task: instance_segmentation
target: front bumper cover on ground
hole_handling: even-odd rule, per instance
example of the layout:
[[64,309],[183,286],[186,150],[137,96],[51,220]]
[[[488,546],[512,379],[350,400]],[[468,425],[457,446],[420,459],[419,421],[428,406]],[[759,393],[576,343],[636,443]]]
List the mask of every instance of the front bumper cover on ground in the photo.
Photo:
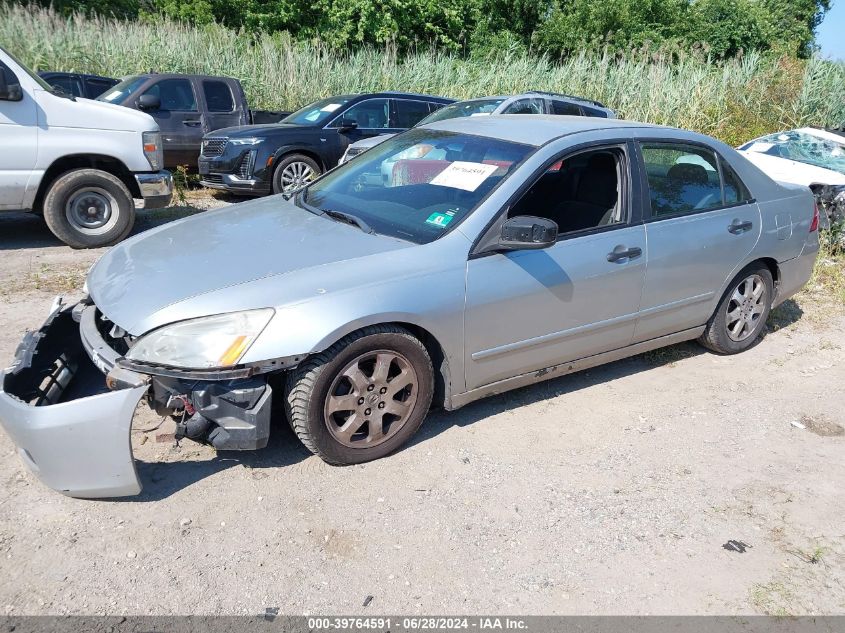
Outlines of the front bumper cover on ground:
[[149,387],[140,379],[132,386],[114,391],[108,391],[103,373],[94,364],[82,346],[78,327],[69,309],[57,304],[39,331],[27,333],[17,351],[15,363],[0,374],[0,424],[14,442],[25,465],[47,486],[69,496],[87,498],[104,498],[134,495],[142,491],[129,441],[134,411]]

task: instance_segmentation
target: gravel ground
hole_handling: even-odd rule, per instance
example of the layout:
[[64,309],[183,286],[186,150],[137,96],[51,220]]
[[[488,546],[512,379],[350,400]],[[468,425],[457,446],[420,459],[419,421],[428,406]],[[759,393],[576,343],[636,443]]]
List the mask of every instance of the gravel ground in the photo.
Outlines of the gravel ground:
[[[412,444],[389,458],[357,467],[331,468],[302,448],[284,423],[276,424],[270,446],[258,452],[220,454],[190,442],[156,441],[169,427],[144,432],[159,422],[148,411],[138,410],[132,440],[145,491],[139,497],[109,502],[68,499],[45,488],[24,469],[6,435],[0,432],[0,610],[6,614],[256,614],[276,606],[282,614],[498,613],[533,614],[845,614],[845,460],[845,363],[845,313],[807,292],[779,310],[763,343],[739,357],[719,357],[685,344],[482,401],[454,413],[433,412]],[[37,219],[20,215],[0,216],[0,364],[11,358],[24,329],[39,327],[55,293],[75,291],[98,251],[73,251],[57,243]],[[153,214],[140,222],[139,229],[223,203],[200,197],[189,206]]]

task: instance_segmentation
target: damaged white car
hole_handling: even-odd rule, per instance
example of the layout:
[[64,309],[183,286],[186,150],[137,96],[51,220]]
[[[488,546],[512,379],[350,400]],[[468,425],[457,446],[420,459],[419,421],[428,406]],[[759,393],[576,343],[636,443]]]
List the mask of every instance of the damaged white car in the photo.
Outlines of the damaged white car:
[[106,253],[88,274],[85,298],[75,306],[55,305],[45,326],[26,335],[10,368],[0,374],[0,424],[13,440],[23,461],[48,486],[74,497],[115,497],[141,491],[129,440],[133,413],[139,401],[178,419],[176,434],[223,450],[257,449],[268,445],[273,401],[304,446],[331,464],[356,464],[386,456],[411,440],[433,403],[450,411],[482,398],[689,339],[720,354],[735,354],[751,348],[763,334],[769,311],[800,290],[810,277],[819,248],[818,211],[808,188],[776,183],[722,142],[692,132],[618,120],[580,117],[495,115],[438,121],[398,135],[315,180],[293,196],[277,195],[180,220],[134,236]]
[[761,137],[748,142],[738,148],[739,152],[775,181],[806,186],[812,190],[820,207],[824,212],[820,218],[822,228],[827,228],[832,224],[845,221],[845,137],[837,133],[809,127],[775,133]]

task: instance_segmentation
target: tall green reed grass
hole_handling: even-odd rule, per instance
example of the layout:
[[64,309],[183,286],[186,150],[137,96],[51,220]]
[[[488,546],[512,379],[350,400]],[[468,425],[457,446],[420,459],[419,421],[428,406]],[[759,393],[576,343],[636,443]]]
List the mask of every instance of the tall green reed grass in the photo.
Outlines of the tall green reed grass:
[[291,109],[321,97],[334,94],[388,89],[429,93],[462,98],[535,89],[575,94],[597,99],[616,109],[625,118],[686,128],[712,134],[734,145],[762,133],[803,125],[840,126],[845,122],[845,65],[816,58],[804,61],[750,54],[720,64],[693,54],[687,56],[583,54],[560,60],[505,51],[495,58],[461,58],[430,50],[400,57],[392,48],[334,52],[318,41],[297,43],[284,33],[250,35],[215,25],[194,27],[162,19],[129,22],[80,16],[62,17],[51,11],[0,3],[0,43],[34,69],[94,72],[117,77],[150,70],[228,75],[240,79],[254,108]]

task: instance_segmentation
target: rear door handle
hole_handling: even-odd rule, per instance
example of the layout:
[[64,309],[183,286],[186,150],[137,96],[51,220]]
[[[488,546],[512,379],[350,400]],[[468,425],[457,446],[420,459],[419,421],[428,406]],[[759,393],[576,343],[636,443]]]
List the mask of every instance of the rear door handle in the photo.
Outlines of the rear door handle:
[[607,254],[607,261],[614,263],[622,260],[631,259],[641,256],[642,252],[642,248],[636,247],[627,248],[623,245],[619,245],[614,248],[614,250]]
[[740,234],[751,229],[753,225],[751,221],[741,221],[738,219],[734,219],[727,229],[730,233],[735,234]]
[[187,126],[198,126],[202,123],[201,122],[200,120],[185,120],[184,119],[183,124]]

